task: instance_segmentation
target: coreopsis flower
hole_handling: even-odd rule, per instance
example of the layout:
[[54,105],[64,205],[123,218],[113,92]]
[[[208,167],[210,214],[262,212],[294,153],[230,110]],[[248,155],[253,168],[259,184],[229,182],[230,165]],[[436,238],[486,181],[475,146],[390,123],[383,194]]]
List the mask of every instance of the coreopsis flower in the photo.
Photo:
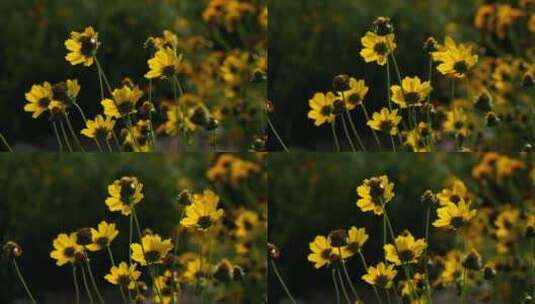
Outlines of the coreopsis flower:
[[137,264],[133,264],[129,266],[126,262],[122,262],[117,266],[112,266],[109,274],[105,275],[105,279],[110,283],[114,285],[118,285],[124,288],[130,289],[131,290],[135,289],[136,282],[141,275],[140,271],[136,270]]
[[167,47],[157,51],[152,58],[147,61],[150,70],[145,74],[145,78],[150,79],[158,78],[163,79],[168,78],[172,78],[176,75],[179,70],[181,61],[182,59],[182,55],[177,55],[176,51],[171,48]]
[[77,79],[66,79],[68,80],[57,83],[52,86],[53,99],[58,101],[62,103],[65,107],[69,107],[75,102],[81,88],[79,84]]
[[367,273],[362,276],[362,279],[369,284],[375,286],[379,288],[390,289],[393,285],[393,280],[398,272],[394,268],[394,264],[387,265],[382,262],[375,267],[371,266],[367,268]]
[[86,246],[87,249],[91,251],[98,251],[110,245],[112,241],[116,238],[119,233],[120,232],[116,229],[116,225],[113,223],[110,224],[104,221],[103,221],[98,224],[98,229],[91,228],[91,233],[92,243]]
[[439,47],[438,51],[432,53],[432,57],[434,61],[440,62],[436,69],[443,74],[459,78],[465,77],[467,73],[478,61],[478,56],[473,54],[472,47],[464,44],[458,44],[450,37],[446,37],[444,46]]
[[431,152],[431,146],[429,145],[429,141],[435,138],[433,131],[429,126],[429,124],[424,122],[420,122],[417,127],[413,129],[406,133],[405,143],[411,148],[413,152]]
[[223,259],[216,265],[215,266],[213,272],[213,277],[218,280],[223,282],[230,281],[233,279],[234,275],[234,265],[227,259]]
[[342,254],[341,258],[338,248],[332,247],[328,239],[324,236],[316,236],[313,242],[309,243],[309,247],[311,252],[306,259],[314,264],[314,268],[318,269],[324,266],[328,266],[332,263],[334,263],[351,256],[352,254],[345,247],[341,248]]
[[149,37],[145,43],[145,47],[151,47],[155,50],[165,50],[166,48],[170,48],[174,50],[176,50],[178,45],[178,39],[176,35],[172,32],[168,30],[164,30],[162,36],[158,37]]
[[259,221],[259,217],[257,213],[252,211],[244,210],[238,216],[235,221],[236,231],[235,233],[237,237],[243,238],[248,236],[254,228],[258,225]]
[[412,106],[421,106],[422,102],[426,100],[432,89],[431,85],[429,81],[422,82],[419,77],[416,76],[412,78],[410,77],[405,77],[402,81],[401,86],[397,85],[393,85],[391,88],[392,96],[392,101],[397,104],[402,108],[406,108]]
[[349,78],[349,88],[337,94],[342,97],[345,102],[345,106],[347,110],[352,110],[363,103],[365,97],[368,92],[369,88],[365,84],[364,80],[357,80],[354,78]]
[[126,128],[121,130],[124,140],[123,142],[125,147],[130,149],[135,152],[146,152],[150,151],[152,146],[150,140],[150,121],[145,119],[139,119],[131,128],[127,129]]
[[182,275],[182,280],[190,284],[196,283],[198,279],[203,277],[205,275],[205,271],[202,268],[202,266],[201,261],[199,257],[195,257],[195,258],[191,260],[186,263],[186,268],[183,274]]
[[[414,291],[415,287],[418,290],[420,286],[425,286],[426,279],[425,278],[425,274],[424,274],[417,272],[412,277],[410,282],[406,280],[400,281],[400,284],[401,296],[406,299],[410,299],[411,296],[415,293]],[[422,297],[414,300],[409,303],[418,304],[423,304],[427,303],[425,298]]]
[[153,290],[154,288],[153,297],[154,303],[158,303],[167,304],[175,303],[177,300],[177,296],[175,290],[174,292],[173,284],[176,284],[175,279],[172,271],[166,270],[163,274],[157,277],[154,283]]
[[45,82],[41,85],[32,85],[31,90],[25,94],[25,97],[28,102],[24,107],[24,111],[32,113],[32,118],[36,118],[40,116],[44,112],[48,110],[53,98],[53,93],[51,84],[49,82]]
[[62,266],[68,263],[74,263],[76,260],[76,255],[83,252],[83,246],[79,245],[77,242],[76,234],[74,233],[70,234],[60,233],[53,242],[53,246],[54,250],[50,252],[50,257],[56,260],[56,266]]
[[142,192],[143,184],[139,182],[136,177],[129,177],[125,176],[120,179],[116,180],[110,185],[108,187],[108,192],[109,196],[106,200],[105,204],[109,207],[110,211],[120,211],[124,215],[130,215],[131,209],[136,204],[140,202],[144,197]]
[[458,135],[467,136],[470,130],[469,127],[469,123],[468,116],[465,112],[463,108],[459,107],[456,107],[446,113],[446,119],[443,125],[445,131],[453,133]]
[[211,0],[207,5],[201,16],[205,22],[211,23],[219,26],[223,26],[228,32],[232,32],[235,30],[237,22],[245,15],[255,12],[256,8],[252,4],[245,1],[235,0]]
[[336,116],[334,112],[334,102],[336,97],[331,91],[326,94],[322,93],[315,93],[312,99],[309,100],[309,105],[311,109],[308,113],[308,118],[314,120],[314,125],[319,126],[325,123],[332,123],[335,119]]
[[398,114],[398,108],[391,111],[387,108],[383,108],[380,112],[373,113],[372,118],[366,123],[369,127],[375,130],[384,132],[391,135],[397,135],[399,132],[398,126],[402,118]]
[[162,125],[162,130],[168,135],[174,136],[178,132],[182,133],[183,132],[188,133],[196,130],[197,126],[191,121],[189,115],[182,110],[181,107],[175,106],[177,105],[167,106],[166,115],[167,119],[163,126]]
[[213,192],[209,190],[205,190],[202,195],[200,194],[193,195],[193,200],[191,205],[185,207],[185,217],[180,221],[181,225],[187,228],[194,228],[198,230],[205,231],[212,226],[222,217],[224,212],[222,209],[218,209],[219,197]]
[[385,244],[384,246],[385,256],[386,260],[396,265],[400,265],[412,263],[417,263],[419,258],[422,254],[427,245],[424,239],[420,239],[416,240],[410,232],[406,231],[406,232],[396,237],[394,245],[390,244]]
[[219,156],[213,166],[207,170],[206,176],[211,181],[225,183],[233,187],[237,187],[241,182],[253,174],[258,173],[260,169],[259,165],[253,162],[240,158],[228,153]]
[[437,213],[438,219],[433,222],[433,226],[441,228],[445,228],[451,230],[455,230],[462,227],[466,223],[472,219],[475,215],[477,211],[470,208],[470,204],[461,199],[458,203],[448,203],[438,209],[437,208]]
[[382,176],[369,178],[364,180],[363,184],[358,186],[356,189],[359,198],[356,204],[363,212],[373,211],[377,215],[383,214],[384,210],[385,204],[389,202],[393,199],[394,195],[393,188],[394,190],[394,184],[389,181],[387,175]]
[[444,285],[448,285],[456,282],[462,275],[463,271],[463,267],[461,263],[461,252],[457,250],[450,250],[446,255],[444,262],[444,267],[443,271],[439,274],[439,281]]
[[73,31],[71,34],[70,39],[65,40],[65,46],[69,52],[65,58],[73,65],[82,64],[87,67],[92,65],[97,51],[100,44],[98,37],[98,33],[90,26],[85,28],[84,32],[81,33]]
[[170,239],[162,240],[160,236],[155,234],[149,234],[142,237],[141,244],[137,243],[131,244],[132,259],[137,262],[144,266],[151,264],[155,264],[162,263],[167,254],[170,252],[173,247]]
[[372,32],[367,32],[364,37],[361,38],[361,42],[363,46],[363,48],[360,53],[360,54],[366,62],[376,62],[381,66],[386,64],[388,59],[388,55],[393,52],[396,48],[396,43],[394,42],[395,36],[394,34],[389,34],[382,36]]
[[90,138],[100,139],[105,140],[111,140],[112,132],[116,122],[109,115],[105,119],[102,115],[98,115],[92,120],[88,119],[86,122],[86,128],[80,131],[82,132],[80,133]]
[[105,99],[101,101],[101,103],[104,109],[104,114],[109,117],[116,118],[120,118],[132,114],[136,112],[136,105],[143,95],[143,91],[139,89],[139,87],[132,85],[125,84],[122,88],[118,89],[114,89],[112,93],[112,99]]
[[437,197],[441,206],[451,203],[458,204],[461,200],[470,201],[470,195],[467,188],[463,182],[458,179],[454,179],[453,183],[451,188],[446,188],[442,189],[440,193],[438,193],[436,197]]
[[366,232],[365,228],[358,228],[354,226],[353,226],[348,230],[347,235],[347,250],[355,254],[359,252],[367,240],[368,240],[369,236]]

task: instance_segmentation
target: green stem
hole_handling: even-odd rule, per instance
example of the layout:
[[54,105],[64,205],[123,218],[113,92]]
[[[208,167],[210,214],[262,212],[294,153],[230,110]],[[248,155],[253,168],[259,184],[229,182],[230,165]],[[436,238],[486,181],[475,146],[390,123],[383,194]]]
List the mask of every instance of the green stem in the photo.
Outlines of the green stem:
[[285,152],[289,152],[289,151],[288,147],[287,147],[282,139],[271,121],[268,114],[267,116],[266,114],[267,122],[271,130],[283,148]]
[[352,130],[356,137],[362,151],[366,152],[367,151],[365,146],[358,132],[357,131],[355,126],[353,122],[349,111],[346,108],[346,116],[350,126]]
[[0,134],[0,139],[2,142],[6,147],[9,152],[13,152],[12,148],[10,146],[5,138],[1,132]]
[[290,292],[282,277],[274,260],[272,258],[271,260],[271,264],[274,271],[279,281],[287,295],[290,300],[293,304],[297,304],[297,303]]
[[431,207],[429,204],[427,207],[426,214],[425,235],[425,239],[426,245],[424,254],[425,256],[424,260],[425,262],[425,270],[426,284],[428,303],[432,303],[432,292],[429,279],[429,274],[428,263],[429,257],[428,253],[429,243],[429,229],[430,219]]
[[393,152],[396,152],[396,147],[393,135],[390,135],[391,142],[393,150]]
[[104,302],[103,298],[99,290],[91,268],[89,260],[86,260],[87,271],[89,275],[92,285],[96,293],[99,302],[103,304]]
[[62,141],[59,134],[56,122],[54,121],[52,121],[52,123],[53,127],[57,142],[58,142],[59,150],[60,153],[63,152],[63,146]]
[[74,283],[76,299],[76,303],[79,304],[80,302],[80,292],[77,278],[76,273],[76,266],[72,265],[73,283]]
[[351,304],[351,299],[350,301],[349,296],[348,294],[344,283],[339,269],[335,272],[337,272],[339,284],[340,284],[344,297],[346,300],[347,304]]
[[82,266],[82,274],[83,282],[91,304],[95,303],[94,302],[87,280],[85,272],[85,270]]
[[332,134],[334,139],[336,152],[340,152],[340,147],[336,132],[336,117],[331,124],[331,128]]
[[[107,251],[112,267],[114,267],[116,266],[112,251],[109,245],[106,246]],[[118,286],[122,299],[125,304],[128,303],[125,294],[121,285]]]
[[391,99],[390,92],[391,83],[390,76],[390,64],[388,59],[387,57],[386,68],[386,78],[387,84],[386,88],[387,94],[387,102],[389,110],[392,111]]
[[23,276],[19,268],[15,258],[12,259],[12,260],[16,273],[24,288],[31,302],[35,304],[37,303],[30,290],[26,282],[25,281]]
[[349,133],[349,131],[346,123],[345,118],[344,116],[341,116],[344,132],[352,150],[352,152],[356,152],[356,150],[353,142]]
[[[345,277],[350,288],[351,289],[354,296],[357,301],[360,302],[360,297],[357,292],[356,289],[353,284],[348,273],[347,268],[345,265],[345,263],[342,258],[341,265],[342,263],[342,268],[345,275]],[[342,252],[341,247],[338,247],[339,251],[340,257],[342,257]]]
[[76,143],[81,151],[84,152],[85,152],[85,150],[80,141],[78,137],[75,132],[69,117],[68,113],[64,113],[65,121],[66,119],[67,126],[70,132],[72,137],[75,139]]
[[339,304],[340,304],[340,294],[336,277],[336,270],[334,269],[332,269],[332,280],[335,288],[336,296],[336,303]]
[[59,122],[62,135],[65,141],[68,148],[69,152],[73,152],[73,150],[69,140],[64,126],[63,121],[61,121]]
[[108,148],[109,152],[113,152],[113,148],[112,148],[110,143],[109,140],[105,140]]

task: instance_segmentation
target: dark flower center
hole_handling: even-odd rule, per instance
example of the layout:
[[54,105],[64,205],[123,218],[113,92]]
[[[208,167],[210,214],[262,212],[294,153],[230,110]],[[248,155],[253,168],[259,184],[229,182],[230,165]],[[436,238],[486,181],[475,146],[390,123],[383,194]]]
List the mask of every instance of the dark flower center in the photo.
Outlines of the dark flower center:
[[455,63],[453,68],[457,73],[461,74],[465,74],[468,70],[468,66],[466,62],[464,61],[459,61]]
[[347,98],[347,100],[350,104],[357,105],[361,103],[361,98],[360,94],[354,93],[355,94],[350,94]]
[[145,252],[145,258],[148,264],[149,263],[153,263],[159,261],[160,257],[160,253],[158,251],[153,250]]
[[321,111],[320,111],[323,116],[328,116],[332,114],[333,110],[334,110],[332,106],[326,105],[321,108]]
[[411,261],[414,257],[414,253],[410,250],[404,250],[399,252],[399,257],[402,262],[407,262]]
[[385,187],[382,182],[378,179],[374,179],[369,182],[370,191],[370,195],[371,195],[374,202],[381,202],[383,198],[383,195],[385,191]]
[[126,115],[132,112],[134,108],[134,106],[133,102],[127,101],[117,105],[118,110],[121,115]]
[[380,129],[384,132],[385,132],[389,133],[393,127],[393,125],[391,121],[387,120],[383,121],[382,121],[380,125]]
[[459,228],[463,226],[464,224],[464,222],[463,217],[459,216],[455,216],[457,217],[452,217],[450,223],[451,221],[451,225],[455,228]]
[[104,127],[97,127],[95,130],[95,137],[99,139],[105,139],[109,133],[108,129]]
[[458,194],[454,194],[450,196],[450,200],[451,202],[456,204],[461,200],[460,196],[456,195]]
[[174,65],[170,65],[165,67],[164,67],[162,71],[163,75],[170,77],[174,76],[176,72],[175,67]]
[[389,282],[389,280],[387,276],[383,275],[378,275],[375,280],[375,284],[379,287],[381,288],[385,288]]
[[120,184],[121,182],[121,189],[120,193],[121,199],[124,202],[129,202],[132,196],[134,195],[135,191],[135,186],[132,179],[128,178],[122,178]]
[[410,104],[415,103],[417,103],[420,99],[420,97],[418,93],[416,92],[408,92],[410,93],[406,93],[404,97],[405,97],[406,102]]
[[130,281],[130,276],[128,275],[119,275],[117,280],[119,285],[125,286],[129,284],[131,280]]
[[44,108],[48,108],[48,104],[49,105],[51,101],[50,98],[46,97],[42,97],[44,98],[39,99],[38,103],[39,107]]
[[67,103],[69,99],[68,95],[67,94],[67,86],[65,82],[62,82],[55,84],[52,89],[53,91],[53,95],[55,100],[62,101],[63,103]]
[[244,226],[245,230],[250,231],[253,229],[253,225],[250,221],[246,220],[245,220],[243,224],[244,224]]
[[98,238],[95,242],[97,244],[103,247],[108,245],[109,241],[110,240],[106,237],[102,237]]
[[198,218],[197,225],[198,226],[202,229],[206,229],[210,227],[212,223],[212,221],[210,217],[208,216],[202,216]]
[[95,52],[97,49],[98,45],[96,39],[91,37],[86,36],[82,36],[79,40],[81,44],[81,52],[84,56],[89,57],[90,57],[94,56]]
[[388,50],[386,43],[382,42],[380,42],[376,44],[375,43],[374,50],[378,55],[383,55],[387,54]]
[[321,254],[321,257],[326,260],[330,260],[331,256],[331,254],[332,250],[329,248],[324,250],[323,250]]
[[66,258],[70,258],[74,257],[75,251],[76,250],[72,247],[66,247],[63,252],[64,256],[68,257]]
[[464,127],[464,123],[461,121],[456,121],[454,124],[454,128],[457,130],[459,130],[463,128]]

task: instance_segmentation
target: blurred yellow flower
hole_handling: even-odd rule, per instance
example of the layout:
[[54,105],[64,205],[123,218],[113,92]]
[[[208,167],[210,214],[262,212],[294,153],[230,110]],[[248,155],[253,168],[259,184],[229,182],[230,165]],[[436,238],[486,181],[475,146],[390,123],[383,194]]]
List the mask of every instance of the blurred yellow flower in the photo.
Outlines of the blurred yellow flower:
[[141,275],[140,271],[136,270],[137,265],[135,264],[129,266],[126,262],[122,262],[117,266],[112,266],[109,274],[105,275],[105,279],[110,283],[114,285],[119,285],[124,288],[130,289],[131,290],[135,289],[136,282]]
[[71,38],[65,41],[65,46],[69,52],[65,58],[73,65],[82,64],[85,66],[90,66],[93,64],[95,55],[100,44],[98,40],[98,33],[90,26],[85,28],[84,32],[80,33],[75,31],[71,32]]
[[45,82],[41,85],[32,85],[31,90],[25,94],[25,97],[28,102],[24,107],[24,111],[33,113],[31,118],[36,118],[40,116],[44,112],[48,110],[53,97],[52,87],[49,82]]
[[443,125],[445,131],[453,133],[457,135],[461,135],[466,137],[470,131],[468,121],[468,117],[463,108],[459,107],[456,107],[451,110],[447,112],[446,120]]
[[181,61],[182,59],[182,55],[178,56],[175,50],[171,48],[167,47],[165,49],[161,49],[156,52],[153,58],[147,60],[150,71],[145,74],[145,78],[149,79],[160,78],[173,78],[179,70]]
[[334,102],[336,97],[331,91],[326,94],[320,93],[315,93],[312,99],[309,100],[309,105],[311,109],[308,113],[308,118],[314,120],[315,126],[319,126],[325,123],[331,123],[335,120],[334,107]]
[[438,51],[432,53],[432,57],[434,61],[440,62],[436,69],[443,74],[459,78],[465,77],[468,72],[478,61],[478,56],[473,54],[472,47],[464,44],[458,44],[450,37],[446,37],[444,46],[440,46]]
[[347,245],[347,250],[355,254],[359,252],[367,240],[368,240],[369,236],[366,232],[365,228],[358,228],[354,226],[353,226],[348,230]]
[[437,212],[438,219],[433,222],[433,226],[441,228],[445,228],[451,230],[455,230],[462,227],[465,223],[471,220],[476,214],[476,210],[470,209],[470,204],[461,199],[457,204],[452,203],[448,203],[438,209]]
[[345,247],[341,248],[342,254],[341,258],[338,248],[331,247],[329,240],[324,236],[316,236],[313,242],[309,243],[309,247],[311,251],[307,258],[307,260],[313,263],[315,268],[318,269],[324,266],[328,266],[332,263],[351,256],[353,254],[348,251]]
[[204,231],[213,226],[223,215],[224,211],[221,209],[217,209],[219,198],[215,193],[209,190],[205,190],[202,194],[196,194],[193,196],[193,200],[191,204],[185,208],[185,217],[180,221],[181,225],[187,228],[194,228],[198,230]]
[[369,89],[366,85],[364,80],[357,80],[354,78],[350,78],[349,83],[349,89],[345,91],[338,93],[340,97],[344,98],[346,109],[348,110],[352,110],[363,103],[366,95]]
[[116,118],[120,118],[131,114],[136,112],[136,105],[137,103],[143,95],[143,91],[142,91],[136,86],[132,86],[126,83],[122,88],[118,89],[114,89],[112,93],[114,99],[105,99],[101,101],[101,103],[104,109],[104,114],[109,117]]
[[391,87],[392,95],[392,101],[400,106],[400,108],[405,108],[409,106],[420,106],[426,99],[432,90],[431,85],[429,81],[422,82],[419,77],[416,76],[412,78],[410,77],[405,77],[402,81],[402,86],[394,85]]
[[82,132],[80,133],[90,138],[100,139],[107,140],[111,139],[113,129],[115,125],[115,121],[109,115],[105,118],[101,115],[97,115],[94,120],[87,119],[86,124],[86,128],[80,131]]

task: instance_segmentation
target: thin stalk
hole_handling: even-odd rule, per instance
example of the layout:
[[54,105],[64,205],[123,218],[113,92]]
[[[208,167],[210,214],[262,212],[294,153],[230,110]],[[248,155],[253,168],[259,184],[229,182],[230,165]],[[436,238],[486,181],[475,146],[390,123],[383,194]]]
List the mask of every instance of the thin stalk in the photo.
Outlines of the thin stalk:
[[61,121],[59,122],[62,135],[65,141],[68,148],[69,152],[73,152],[73,150],[69,140],[64,126],[63,121]]
[[390,304],[391,304],[391,299],[389,289],[385,289],[384,291],[387,298],[387,303]]
[[129,244],[128,248],[129,264],[130,265],[132,264],[132,260],[131,247],[133,240],[133,213],[130,214],[129,229]]
[[[360,301],[360,297],[357,292],[356,289],[353,284],[348,273],[347,268],[345,265],[345,262],[342,260],[341,262],[343,271],[345,275],[348,285],[349,285],[356,300]],[[338,247],[339,251],[340,257],[342,257],[342,252],[341,247]]]
[[274,271],[276,275],[286,294],[292,303],[297,304],[297,303],[290,292],[282,277],[274,260],[272,258],[271,260],[271,264]]
[[463,265],[462,276],[462,287],[460,297],[460,304],[464,304],[465,303],[464,298],[465,300],[466,281],[466,269]]
[[389,110],[392,111],[391,99],[390,92],[391,83],[390,74],[390,64],[388,59],[387,57],[386,66],[386,81],[387,87],[386,85],[387,97],[387,102]]
[[82,274],[83,282],[91,304],[95,303],[94,302],[93,297],[90,290],[89,285],[87,281],[86,274],[85,275],[85,270],[82,266]]
[[[156,135],[153,128],[152,115],[152,111],[149,111],[149,124],[151,137],[152,139],[153,149],[155,149],[156,145]],[[149,102],[152,106],[152,79],[149,79]]]
[[335,288],[336,296],[336,303],[339,304],[340,304],[340,294],[336,277],[336,270],[334,269],[332,269],[332,280]]
[[103,298],[100,292],[96,283],[96,281],[93,275],[89,260],[86,260],[87,271],[90,278],[91,282],[96,294],[99,301],[99,302],[103,304],[104,302]]
[[390,135],[391,143],[393,150],[393,152],[396,152],[396,147],[393,135]]
[[[360,250],[358,252],[362,263],[364,267],[366,272],[368,271],[368,267],[364,256]],[[372,285],[373,287],[374,292],[377,299],[380,304],[382,304],[383,303],[380,296],[379,295],[378,291],[375,285]]]
[[85,152],[85,150],[80,141],[78,137],[75,132],[71,122],[68,114],[66,113],[64,113],[65,121],[66,119],[67,126],[70,132],[72,137],[75,139],[76,143],[81,151],[84,152]]
[[336,132],[336,117],[331,124],[331,128],[332,134],[334,139],[336,152],[340,152],[340,147]]
[[116,145],[120,152],[124,152],[123,151],[122,145],[121,145],[117,136],[114,130],[112,128],[112,136]]
[[349,133],[349,132],[345,119],[346,118],[342,115],[341,117],[343,126],[344,132],[348,141],[353,152],[356,152],[356,150],[353,142]]
[[402,84],[401,74],[400,71],[399,66],[397,62],[396,58],[393,51],[391,53],[391,57],[393,62],[395,71],[399,82],[400,87]]
[[[179,126],[180,122],[179,115],[179,111],[182,110],[179,103],[178,94],[177,96],[176,76],[173,76],[174,80],[170,81],[173,91],[175,103],[175,116],[176,120],[175,124],[176,132],[176,147],[178,151],[180,133],[179,132]],[[184,112],[183,115],[185,114]]]
[[[374,129],[372,129],[370,128],[374,137],[375,140],[378,146],[379,150],[382,150],[382,147],[378,136]],[[363,102],[362,105],[362,106],[365,117],[367,122],[370,121],[370,117],[367,110],[367,109]]]
[[289,152],[289,151],[288,147],[287,147],[282,139],[271,121],[268,114],[267,116],[266,114],[267,122],[271,130],[283,148],[285,152]]
[[52,123],[53,127],[57,142],[58,142],[59,150],[60,153],[63,152],[63,146],[62,141],[59,134],[57,126],[55,121],[52,121]]
[[451,98],[450,102],[454,100],[455,96],[455,79],[452,77],[450,81],[451,89]]
[[350,301],[349,296],[348,294],[344,283],[341,275],[340,270],[337,270],[338,279],[342,290],[343,292],[344,297],[346,300],[347,304],[351,304],[351,299]]
[[1,132],[0,134],[0,139],[2,142],[6,147],[9,152],[13,152],[13,151],[9,144]]
[[113,152],[113,148],[112,148],[110,143],[109,140],[106,140],[107,147],[109,151],[109,152]]
[[[179,229],[178,226],[175,232],[174,246],[173,251],[173,261],[172,268],[173,272],[176,272],[177,270],[176,258],[178,251],[179,244],[180,238],[180,234],[178,231]],[[180,213],[179,220],[179,224],[182,219],[184,215],[184,209],[186,208],[181,208]],[[177,293],[177,284],[173,284],[173,291]],[[175,303],[175,300],[173,296],[173,303]]]
[[74,283],[76,298],[76,304],[79,304],[80,302],[80,292],[78,283],[76,273],[76,266],[72,265],[73,283]]
[[346,116],[350,126],[357,139],[357,140],[362,151],[366,152],[366,148],[358,132],[357,131],[355,126],[351,118],[350,112],[346,109]]
[[15,258],[12,259],[12,260],[14,268],[18,277],[24,288],[26,292],[32,303],[36,304],[37,303],[30,290],[26,282],[25,281],[23,276],[19,268]]
[[426,214],[425,235],[425,239],[426,245],[424,253],[425,257],[424,259],[425,263],[425,270],[426,284],[428,303],[432,303],[432,295],[431,293],[432,291],[430,286],[429,277],[428,263],[429,257],[428,253],[429,241],[429,229],[430,217],[431,207],[429,204],[427,207]]

